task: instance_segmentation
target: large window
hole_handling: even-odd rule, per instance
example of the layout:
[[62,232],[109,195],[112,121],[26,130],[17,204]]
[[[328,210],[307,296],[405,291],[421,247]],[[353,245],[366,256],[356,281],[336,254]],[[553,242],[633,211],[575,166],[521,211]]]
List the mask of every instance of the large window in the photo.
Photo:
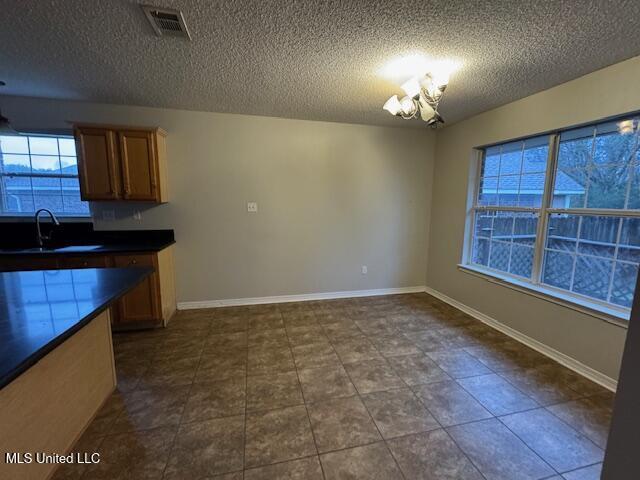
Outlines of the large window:
[[48,208],[57,215],[77,217],[89,215],[89,207],[87,202],[81,201],[80,194],[75,143],[73,137],[67,136],[21,135],[17,136],[0,136],[0,216],[22,216],[31,215],[40,208]]
[[519,284],[525,283],[552,295],[571,298],[590,305],[624,313],[631,306],[640,259],[640,160],[638,133],[639,116],[486,148],[482,151],[471,213],[469,251],[465,253],[466,264],[482,271]]

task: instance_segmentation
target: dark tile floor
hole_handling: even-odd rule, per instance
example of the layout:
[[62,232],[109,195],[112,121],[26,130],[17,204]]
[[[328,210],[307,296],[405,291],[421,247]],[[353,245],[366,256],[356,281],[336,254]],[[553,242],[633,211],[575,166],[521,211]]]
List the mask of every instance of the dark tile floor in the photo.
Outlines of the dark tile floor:
[[599,477],[614,395],[541,355],[426,294],[403,295],[179,312],[166,330],[113,335],[119,387],[75,447],[77,451],[100,451],[102,463],[91,466],[63,466],[55,479],[279,479],[531,479],[595,480]]

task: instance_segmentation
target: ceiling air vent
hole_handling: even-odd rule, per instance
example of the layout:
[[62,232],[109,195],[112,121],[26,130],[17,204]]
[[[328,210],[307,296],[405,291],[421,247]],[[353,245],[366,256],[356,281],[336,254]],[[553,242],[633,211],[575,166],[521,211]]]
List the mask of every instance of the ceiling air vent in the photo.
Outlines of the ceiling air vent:
[[181,37],[191,39],[190,35],[184,20],[184,17],[181,11],[173,9],[156,7],[143,4],[142,8],[153,29],[158,36],[164,36]]

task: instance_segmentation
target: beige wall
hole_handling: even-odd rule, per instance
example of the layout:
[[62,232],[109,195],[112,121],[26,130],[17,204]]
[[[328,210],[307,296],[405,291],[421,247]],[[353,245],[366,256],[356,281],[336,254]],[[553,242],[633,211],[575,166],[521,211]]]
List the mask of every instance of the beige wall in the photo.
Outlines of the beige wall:
[[[102,206],[94,207],[98,228],[175,228],[178,302],[415,286],[424,285],[434,138],[430,131],[199,112],[3,97],[0,101],[3,113],[19,128],[46,129],[66,127],[65,120],[160,126],[167,130],[171,203],[153,207],[116,207],[117,221],[101,222]],[[246,210],[247,201],[259,202],[259,213],[250,215]],[[142,221],[131,218],[136,209],[142,209]],[[361,265],[368,265],[368,275],[361,275]]]
[[598,319],[546,301],[491,283],[458,270],[456,265],[460,262],[463,242],[470,163],[473,147],[587,122],[640,109],[640,56],[551,89],[498,108],[438,131],[433,190],[427,277],[427,285],[599,371],[613,378],[617,378],[626,330]]

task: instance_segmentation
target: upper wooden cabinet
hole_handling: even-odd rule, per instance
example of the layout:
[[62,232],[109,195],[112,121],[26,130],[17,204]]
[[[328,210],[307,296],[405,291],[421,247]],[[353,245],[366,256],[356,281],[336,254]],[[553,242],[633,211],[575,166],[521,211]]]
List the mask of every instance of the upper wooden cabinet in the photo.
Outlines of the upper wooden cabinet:
[[136,127],[84,124],[75,124],[74,129],[77,146],[81,196],[82,200],[109,200],[148,201],[162,203],[168,201],[167,168],[165,132],[158,128],[153,129]]
[[79,171],[82,200],[107,200],[118,199],[120,195],[119,168],[117,157],[115,133],[110,130],[91,128],[76,129],[77,151],[79,159]]

